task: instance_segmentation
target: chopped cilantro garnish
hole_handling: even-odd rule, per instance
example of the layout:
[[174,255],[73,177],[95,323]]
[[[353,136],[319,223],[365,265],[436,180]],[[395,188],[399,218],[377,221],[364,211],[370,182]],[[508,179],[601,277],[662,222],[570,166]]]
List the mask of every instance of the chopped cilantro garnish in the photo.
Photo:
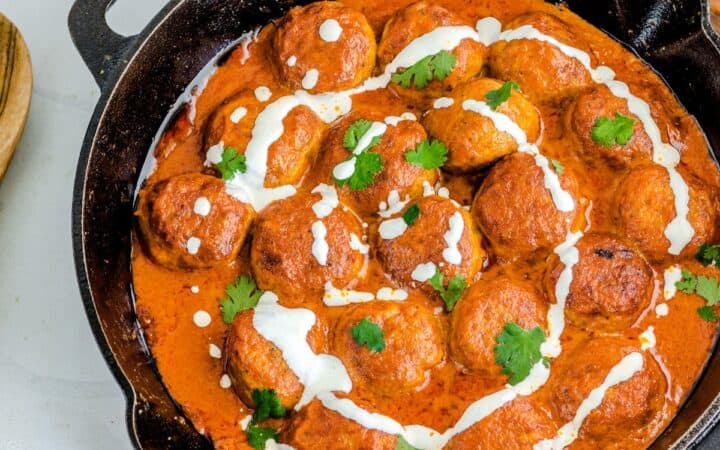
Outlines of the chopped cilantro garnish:
[[442,141],[434,140],[431,142],[427,139],[418,144],[414,150],[410,149],[405,153],[406,161],[414,165],[419,166],[427,170],[438,168],[442,166],[446,162],[448,150],[446,146]]
[[400,435],[398,435],[398,437],[396,445],[395,450],[420,450],[410,444]]
[[337,186],[343,186],[347,184],[351,190],[361,190],[366,188],[373,183],[376,175],[382,171],[383,165],[380,154],[369,152],[369,150],[379,144],[381,139],[380,136],[375,136],[371,139],[369,144],[358,152],[356,148],[364,135],[369,131],[372,126],[370,121],[363,119],[359,119],[349,126],[346,131],[343,140],[343,146],[350,151],[355,151],[353,155],[349,156],[345,161],[355,160],[354,170],[351,176],[346,179],[333,178]]
[[698,315],[704,320],[710,322],[716,322],[720,319],[714,309],[710,306],[706,305],[697,309]]
[[415,87],[421,89],[427,86],[427,84],[435,79],[442,80],[450,74],[456,63],[456,57],[451,53],[443,50],[433,55],[427,56],[411,66],[400,72],[393,73],[391,78],[393,82],[407,88],[413,83]]
[[248,443],[256,450],[261,450],[265,448],[266,441],[271,440],[269,439],[277,440],[278,432],[274,428],[270,427],[258,427],[251,424],[246,431],[246,435],[248,439]]
[[217,169],[221,172],[222,178],[225,181],[232,179],[237,172],[244,173],[247,171],[246,158],[244,154],[238,154],[237,150],[227,146],[222,153],[222,160],[216,164]]
[[699,248],[696,254],[696,258],[705,266],[711,265],[713,263],[718,267],[720,267],[720,245],[711,245],[704,242]]
[[[351,124],[347,129],[344,135],[343,142],[344,147],[349,150],[355,150],[361,138],[369,131],[373,123],[365,119],[359,119]],[[375,136],[371,141],[367,148],[369,149],[380,143],[380,136]]]
[[355,169],[353,173],[349,178],[342,180],[333,177],[337,186],[343,186],[347,184],[351,190],[363,190],[373,183],[376,175],[382,171],[383,165],[380,154],[366,151],[357,155],[353,155],[347,160],[355,158]]
[[243,310],[251,309],[255,307],[263,293],[262,290],[257,289],[255,281],[244,274],[237,278],[234,284],[228,284],[226,288],[226,293],[228,297],[224,298],[220,301],[220,306],[224,322],[231,324],[235,316]]
[[383,350],[386,344],[384,341],[384,333],[378,325],[372,322],[366,317],[351,328],[351,333],[355,341],[360,345],[365,345],[371,352],[379,352]]
[[543,331],[540,327],[536,327],[530,330],[526,330],[517,324],[511,321],[505,325],[501,334],[496,337],[497,344],[494,348],[496,362],[503,367],[501,373],[510,376],[509,383],[515,385],[521,382],[529,375],[532,368],[535,364],[541,361],[547,366],[549,362],[543,359],[540,349],[541,344],[545,341],[545,335]]
[[627,143],[633,135],[634,129],[634,119],[626,116],[620,113],[616,113],[614,119],[603,117],[598,118],[595,122],[591,132],[592,139],[597,143],[606,147],[610,147],[617,144],[623,145]]
[[682,279],[676,283],[677,289],[684,293],[689,294],[695,293],[706,301],[706,305],[698,309],[698,313],[703,320],[712,321],[718,321],[717,315],[712,307],[720,302],[720,285],[716,278],[704,276],[696,276],[688,270],[682,269]]
[[516,82],[512,81],[507,81],[498,89],[487,92],[485,96],[488,105],[492,110],[496,110],[501,104],[505,102],[510,98],[512,89],[519,91],[519,86]]
[[271,418],[280,418],[284,416],[286,411],[282,404],[274,389],[254,389],[252,392],[252,399],[255,405],[255,410],[252,417],[252,422],[255,423]]
[[553,168],[557,175],[561,175],[565,172],[565,167],[558,161],[554,159],[550,159],[550,162]]
[[435,274],[428,281],[429,283],[440,295],[445,304],[448,311],[452,311],[454,307],[461,297],[464,291],[467,287],[467,284],[463,275],[457,275],[449,280],[447,287],[444,286],[442,272],[437,268]]
[[420,210],[419,206],[416,202],[408,208],[405,212],[402,217],[404,222],[409,226],[413,225],[417,219],[420,215]]

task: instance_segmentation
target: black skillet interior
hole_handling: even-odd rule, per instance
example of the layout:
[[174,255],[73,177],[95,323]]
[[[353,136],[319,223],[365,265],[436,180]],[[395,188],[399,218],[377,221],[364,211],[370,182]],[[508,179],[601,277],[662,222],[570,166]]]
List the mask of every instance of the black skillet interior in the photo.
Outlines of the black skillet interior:
[[[83,301],[99,346],[128,398],[127,419],[132,440],[141,449],[211,449],[209,442],[194,430],[163,386],[137,328],[132,305],[130,262],[130,239],[133,197],[139,171],[159,127],[181,93],[208,61],[241,34],[282,15],[291,5],[308,1],[228,0],[172,0],[139,36],[124,38],[111,31],[105,21],[105,13],[114,0],[76,0],[68,18],[72,39],[103,91],[86,135],[77,170],[73,206],[73,237],[76,265]],[[720,40],[712,31],[707,19],[708,0],[568,0],[567,5],[579,15],[629,45],[661,73],[690,112],[695,115],[708,136],[716,156],[720,151]],[[657,448],[696,446],[720,419],[720,357],[716,351],[698,387],[667,431],[653,445]]]

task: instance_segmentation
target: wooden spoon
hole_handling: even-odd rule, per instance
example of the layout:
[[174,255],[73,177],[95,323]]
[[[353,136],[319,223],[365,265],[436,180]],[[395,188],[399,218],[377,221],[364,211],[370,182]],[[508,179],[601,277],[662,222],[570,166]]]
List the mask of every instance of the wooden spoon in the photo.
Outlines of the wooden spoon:
[[2,180],[24,128],[29,110],[32,91],[32,73],[30,57],[25,42],[17,29],[4,15],[0,14],[0,182]]

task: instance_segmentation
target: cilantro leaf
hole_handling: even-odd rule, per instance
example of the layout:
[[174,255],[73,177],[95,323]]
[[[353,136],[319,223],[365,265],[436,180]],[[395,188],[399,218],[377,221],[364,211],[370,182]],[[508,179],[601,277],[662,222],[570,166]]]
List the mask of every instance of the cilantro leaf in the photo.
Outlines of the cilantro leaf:
[[280,418],[284,416],[286,412],[285,408],[282,405],[274,389],[253,389],[251,396],[255,406],[255,410],[252,417],[252,422],[255,423],[271,418]]
[[595,122],[591,132],[591,138],[597,143],[606,147],[611,147],[616,144],[625,145],[630,139],[634,132],[634,124],[635,120],[620,113],[616,113],[614,119],[603,117],[598,118]]
[[232,323],[235,316],[242,311],[254,308],[257,304],[264,291],[257,289],[255,281],[244,274],[237,278],[234,284],[228,284],[226,288],[226,293],[228,297],[224,298],[220,301],[220,306],[224,322],[228,324]]
[[343,145],[346,149],[353,150],[357,147],[359,140],[368,132],[373,123],[365,119],[359,119],[350,125],[347,129],[344,136],[343,141]]
[[372,322],[366,317],[351,328],[351,333],[355,341],[360,345],[365,345],[371,352],[380,352],[385,348],[386,344],[384,341],[384,333],[378,325]]
[[402,217],[404,222],[409,226],[413,225],[417,219],[420,215],[420,209],[417,203],[415,203],[408,208],[405,212]]
[[697,285],[697,280],[695,276],[690,272],[688,270],[682,269],[681,273],[682,277],[680,281],[676,282],[675,287],[683,293],[690,294],[694,293]]
[[716,322],[720,319],[714,309],[710,306],[706,305],[697,309],[698,315],[704,320],[710,322]]
[[561,175],[565,172],[565,167],[558,161],[550,158],[550,162],[553,168],[557,175]]
[[244,154],[242,155],[238,154],[237,150],[227,146],[222,153],[222,160],[215,165],[221,173],[223,181],[231,180],[236,172],[244,173],[247,171],[246,158]]
[[716,264],[714,265],[720,267],[720,245],[711,245],[703,242],[696,253],[696,257],[705,267],[714,263]]
[[510,98],[512,89],[519,91],[519,86],[516,82],[512,81],[507,81],[498,89],[487,92],[485,96],[488,105],[492,110],[496,110],[501,104],[505,102]]
[[380,154],[372,152],[364,151],[359,154],[351,156],[348,160],[355,158],[355,169],[353,173],[349,178],[342,180],[333,177],[337,186],[343,186],[347,184],[351,190],[362,190],[373,184],[377,174],[382,171],[383,165]]
[[427,56],[411,66],[400,72],[393,73],[391,77],[393,82],[405,88],[409,88],[411,84],[420,89],[426,87],[428,83],[436,79],[441,80],[447,77],[452,71],[456,63],[456,57],[451,53],[443,50],[434,55]]
[[277,440],[278,436],[278,432],[274,428],[270,427],[258,427],[251,424],[246,431],[246,435],[248,439],[248,443],[256,450],[261,450],[265,448],[266,441],[271,440],[269,439]]
[[511,321],[505,325],[501,334],[496,337],[497,344],[494,348],[496,362],[503,367],[501,374],[510,375],[509,384],[515,385],[521,382],[529,375],[532,368],[535,364],[543,360],[540,350],[540,346],[545,340],[545,335],[543,331],[540,327],[536,327],[530,330],[525,330],[517,324]]
[[398,435],[398,437],[396,445],[395,450],[420,450],[410,444],[400,435]]
[[408,163],[421,167],[427,170],[429,170],[441,167],[446,162],[448,150],[446,146],[442,141],[434,140],[431,142],[427,139],[418,144],[414,150],[410,149],[405,153],[405,158]]
[[433,276],[427,281],[440,295],[445,304],[448,311],[452,311],[454,307],[461,297],[464,291],[467,287],[467,284],[463,275],[457,275],[448,281],[447,289],[444,285],[442,272],[438,268]]
[[720,285],[718,284],[718,280],[712,277],[698,276],[697,279],[696,294],[706,300],[708,306],[713,306],[720,302]]

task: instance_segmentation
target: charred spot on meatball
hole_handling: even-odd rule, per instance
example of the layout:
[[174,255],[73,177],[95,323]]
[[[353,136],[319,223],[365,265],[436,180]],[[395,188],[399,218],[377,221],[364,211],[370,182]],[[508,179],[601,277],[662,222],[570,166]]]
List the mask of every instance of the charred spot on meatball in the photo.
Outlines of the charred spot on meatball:
[[229,262],[235,259],[244,243],[256,214],[252,206],[240,202],[225,191],[224,182],[214,177],[196,173],[191,173],[172,177],[141,189],[135,214],[138,219],[140,232],[149,254],[158,264],[171,268],[193,269],[210,267]]
[[[573,325],[595,331],[615,332],[624,330],[633,324],[645,307],[649,304],[653,289],[653,271],[640,253],[631,246],[610,235],[591,233],[583,237],[576,245],[579,256],[578,262],[572,268],[573,275],[566,301],[566,316]],[[555,287],[561,274],[565,267],[556,254],[550,260],[546,277],[546,288],[551,300],[555,302]]]

